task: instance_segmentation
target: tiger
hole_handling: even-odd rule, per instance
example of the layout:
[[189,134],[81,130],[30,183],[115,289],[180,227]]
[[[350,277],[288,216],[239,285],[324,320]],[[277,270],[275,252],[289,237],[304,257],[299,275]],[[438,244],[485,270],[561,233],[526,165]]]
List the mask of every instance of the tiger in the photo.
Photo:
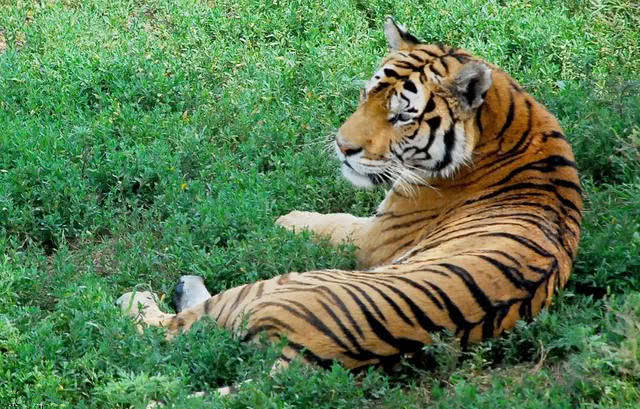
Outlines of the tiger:
[[166,328],[169,338],[190,329],[194,323],[205,316],[249,342],[263,336],[274,343],[286,338],[276,364],[285,367],[294,360],[325,367],[337,362],[350,369],[383,364],[420,351],[444,331],[454,334],[463,347],[504,333],[521,320],[530,320],[551,302],[555,291],[566,285],[578,247],[583,208],[582,191],[573,151],[557,119],[503,70],[460,48],[422,42],[389,16],[383,26],[389,50],[374,74],[364,85],[357,108],[338,129],[332,142],[344,177],[357,188],[385,187],[388,191],[373,215],[364,218],[345,213],[323,214],[295,210],[277,219],[276,224],[295,232],[308,230],[316,237],[326,237],[332,245],[353,243],[358,267],[352,271],[333,269],[290,273],[232,288],[212,296],[199,277],[183,276],[176,290],[176,314],[166,313],[159,308],[156,295],[148,291],[126,293],[117,301],[123,310],[143,324]]

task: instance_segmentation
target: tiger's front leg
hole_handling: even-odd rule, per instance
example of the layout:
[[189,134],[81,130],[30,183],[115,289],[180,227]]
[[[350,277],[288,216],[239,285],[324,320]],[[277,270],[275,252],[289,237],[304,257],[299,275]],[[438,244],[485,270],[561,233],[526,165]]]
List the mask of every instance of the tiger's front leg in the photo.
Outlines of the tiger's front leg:
[[295,232],[300,232],[307,229],[316,235],[327,237],[333,245],[337,245],[346,242],[352,243],[359,248],[362,240],[363,232],[366,225],[371,219],[358,217],[345,213],[339,213],[323,214],[315,212],[297,211],[293,211],[285,215],[280,217],[276,220],[276,224]]

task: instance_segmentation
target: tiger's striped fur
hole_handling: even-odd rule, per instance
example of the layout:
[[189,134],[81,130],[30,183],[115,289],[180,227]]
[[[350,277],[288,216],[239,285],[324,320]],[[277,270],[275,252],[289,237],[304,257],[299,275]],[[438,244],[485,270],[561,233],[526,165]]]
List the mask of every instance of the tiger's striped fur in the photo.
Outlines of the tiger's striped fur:
[[567,282],[579,240],[582,211],[581,190],[572,151],[556,119],[507,74],[460,49],[422,44],[389,19],[384,27],[391,51],[363,92],[361,104],[336,134],[336,147],[346,177],[357,185],[367,186],[387,181],[394,183],[374,216],[365,219],[346,214],[293,212],[277,221],[291,230],[307,228],[338,243],[348,239],[356,243],[359,271],[328,270],[293,273],[230,289],[175,315],[162,313],[150,302],[142,301],[147,307],[145,322],[166,327],[172,333],[187,329],[202,316],[209,316],[222,326],[243,333],[248,340],[263,332],[271,339],[288,338],[281,360],[284,364],[304,352],[302,359],[324,365],[336,359],[349,368],[388,361],[431,342],[433,334],[448,328],[465,344],[496,336],[513,327],[518,319],[530,319],[551,302],[554,290]]

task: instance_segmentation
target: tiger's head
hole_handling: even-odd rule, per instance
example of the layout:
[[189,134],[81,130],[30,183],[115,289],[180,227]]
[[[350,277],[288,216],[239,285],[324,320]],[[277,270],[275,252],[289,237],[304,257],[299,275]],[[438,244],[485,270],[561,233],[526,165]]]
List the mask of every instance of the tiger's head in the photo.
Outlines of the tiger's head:
[[475,113],[484,102],[485,96],[492,84],[492,71],[488,65],[464,51],[440,45],[423,44],[415,37],[396,24],[392,18],[387,18],[384,29],[390,52],[383,60],[381,66],[361,91],[361,100],[357,109],[336,132],[335,143],[337,154],[342,163],[342,174],[357,187],[370,187],[384,182],[415,183],[425,182],[432,178],[452,176],[462,164],[470,162],[473,149],[479,137],[479,131],[474,124]]

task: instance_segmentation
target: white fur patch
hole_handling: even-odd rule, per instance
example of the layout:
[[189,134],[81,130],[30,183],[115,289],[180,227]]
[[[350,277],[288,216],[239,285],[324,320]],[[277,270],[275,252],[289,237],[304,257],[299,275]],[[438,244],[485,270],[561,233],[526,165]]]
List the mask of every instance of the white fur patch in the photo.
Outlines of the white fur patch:
[[362,188],[370,188],[374,187],[374,185],[369,178],[356,172],[352,169],[347,166],[348,165],[342,164],[342,172],[343,176],[355,186]]

